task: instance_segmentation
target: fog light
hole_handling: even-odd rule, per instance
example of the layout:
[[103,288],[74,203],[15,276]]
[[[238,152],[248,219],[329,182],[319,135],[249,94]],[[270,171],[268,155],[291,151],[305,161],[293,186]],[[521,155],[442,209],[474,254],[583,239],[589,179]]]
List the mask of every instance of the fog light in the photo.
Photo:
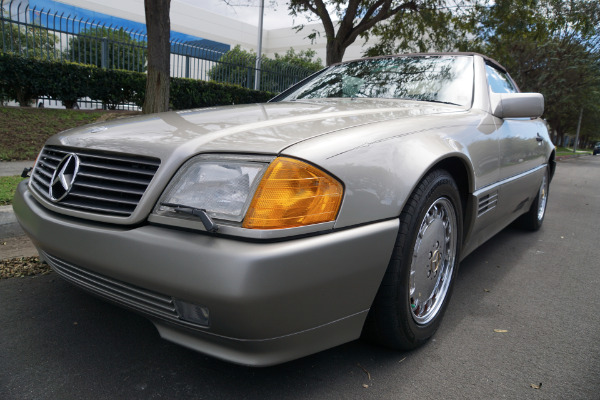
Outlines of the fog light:
[[198,305],[189,303],[179,300],[175,300],[176,309],[181,319],[189,322],[207,327],[210,325],[209,308]]

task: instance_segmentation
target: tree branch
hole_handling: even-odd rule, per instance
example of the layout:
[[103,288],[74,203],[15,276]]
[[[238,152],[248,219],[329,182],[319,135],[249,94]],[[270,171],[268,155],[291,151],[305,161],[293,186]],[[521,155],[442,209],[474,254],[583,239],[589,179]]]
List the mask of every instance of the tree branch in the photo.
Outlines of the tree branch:
[[[410,1],[402,4],[390,10],[391,3],[389,0],[384,2],[388,4],[383,4],[382,10],[374,16],[369,19],[366,18],[367,15],[372,15],[376,10],[371,7],[363,19],[349,32],[343,40],[344,45],[347,46],[351,45],[361,33],[369,30],[379,22],[391,17],[401,12],[409,11],[418,11],[418,4],[414,1]],[[385,1],[381,1],[377,3],[382,3]]]

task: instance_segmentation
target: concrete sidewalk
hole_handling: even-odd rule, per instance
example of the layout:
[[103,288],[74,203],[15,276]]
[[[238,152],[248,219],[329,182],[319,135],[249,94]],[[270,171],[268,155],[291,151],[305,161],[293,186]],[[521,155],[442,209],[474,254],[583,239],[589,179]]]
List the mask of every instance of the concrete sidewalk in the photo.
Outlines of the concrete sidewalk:
[[8,259],[17,257],[38,256],[37,250],[22,230],[15,216],[11,205],[7,206],[0,206],[0,260]]
[[35,161],[0,161],[0,176],[20,176],[24,168],[30,168],[34,166]]
[[[13,211],[12,206],[8,205],[6,206],[0,206],[0,260],[8,259],[18,257],[37,256],[37,251],[29,239],[25,234],[18,223]],[[35,161],[14,161],[8,162],[2,161],[0,164],[0,176],[20,176],[24,168],[28,168],[33,167]]]

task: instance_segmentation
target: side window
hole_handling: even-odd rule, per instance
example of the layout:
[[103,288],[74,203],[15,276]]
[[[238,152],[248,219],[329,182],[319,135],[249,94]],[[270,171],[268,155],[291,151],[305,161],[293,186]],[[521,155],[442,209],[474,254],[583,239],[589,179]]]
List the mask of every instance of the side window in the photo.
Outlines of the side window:
[[491,66],[486,64],[486,69],[488,81],[491,89],[494,93],[517,93],[518,91],[507,74]]

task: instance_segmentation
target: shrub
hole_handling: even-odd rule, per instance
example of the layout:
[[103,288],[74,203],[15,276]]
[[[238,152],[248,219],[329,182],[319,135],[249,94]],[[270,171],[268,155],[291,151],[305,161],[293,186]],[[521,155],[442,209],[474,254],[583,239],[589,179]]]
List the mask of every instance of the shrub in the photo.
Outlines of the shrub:
[[16,100],[22,107],[30,107],[33,99],[44,94],[44,86],[45,82],[41,73],[37,67],[39,60],[14,56],[9,53],[0,54],[0,77],[2,77],[0,81],[1,90],[8,98]]
[[86,65],[66,62],[42,62],[41,64],[47,67],[46,75],[49,77],[46,89],[46,95],[54,99],[62,101],[63,105],[68,109],[73,109],[79,98],[86,97],[89,93],[90,80],[92,73],[92,68]]
[[[146,74],[132,71],[102,69],[92,65],[27,58],[4,52],[0,57],[0,101],[17,100],[21,106],[28,106],[34,98],[43,96],[62,101],[66,108],[73,108],[79,98],[87,97],[103,102],[109,109],[115,109],[117,105],[131,103],[142,106],[145,93]],[[181,78],[171,78],[170,100],[173,109],[182,109],[259,102],[263,102],[274,96],[274,93],[252,90],[235,85]]]
[[225,84],[182,78],[171,78],[170,104],[173,109],[184,109],[236,104],[243,104],[259,102],[265,102],[275,95],[268,92],[250,90],[237,85]]
[[146,75],[142,73],[120,70],[111,70],[92,67],[92,71],[90,80],[91,82],[88,95],[91,99],[101,101],[110,109],[115,109],[118,104],[134,103],[141,107],[145,91],[145,85]]

